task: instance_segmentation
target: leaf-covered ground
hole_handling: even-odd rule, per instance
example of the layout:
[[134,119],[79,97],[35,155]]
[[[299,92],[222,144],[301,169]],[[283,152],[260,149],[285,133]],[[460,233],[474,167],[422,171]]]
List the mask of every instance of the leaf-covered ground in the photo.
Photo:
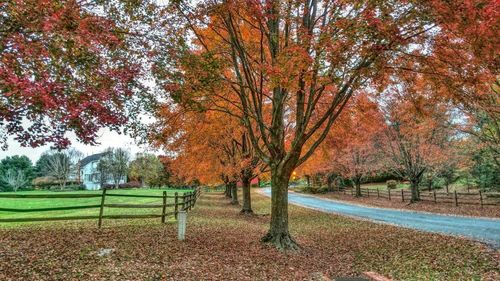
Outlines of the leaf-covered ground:
[[316,196],[332,199],[347,201],[363,205],[380,207],[402,209],[418,211],[423,211],[436,213],[460,215],[488,217],[495,217],[500,218],[500,207],[496,206],[486,206],[482,207],[478,205],[467,205],[463,204],[455,207],[452,203],[437,203],[425,201],[409,204],[409,202],[402,202],[400,197],[396,197],[392,200],[388,200],[384,198],[377,198],[376,196],[356,198],[349,194],[345,194],[336,192],[331,192],[324,194],[313,194]]
[[[499,277],[498,253],[476,242],[435,234],[430,234],[336,216],[290,205],[290,217],[292,233],[303,249],[296,253],[280,253],[272,247],[261,244],[258,239],[266,233],[269,221],[269,199],[254,193],[253,207],[258,216],[244,216],[239,214],[239,207],[233,206],[220,194],[204,194],[197,206],[190,214],[186,242],[177,242],[175,224],[160,225],[158,220],[138,221],[109,221],[101,231],[91,222],[75,222],[44,224],[0,230],[0,280],[313,280],[321,276],[356,276],[365,271],[375,271],[399,280],[494,280]],[[110,255],[101,257],[97,255],[100,249],[113,249]]]

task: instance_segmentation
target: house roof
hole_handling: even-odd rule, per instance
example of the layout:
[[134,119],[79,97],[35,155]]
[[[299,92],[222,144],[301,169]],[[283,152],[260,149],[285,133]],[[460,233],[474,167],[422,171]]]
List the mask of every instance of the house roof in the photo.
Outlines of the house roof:
[[92,162],[100,160],[102,157],[106,155],[106,152],[102,152],[104,153],[99,153],[88,156],[84,158],[80,161],[80,165],[83,166],[84,166]]

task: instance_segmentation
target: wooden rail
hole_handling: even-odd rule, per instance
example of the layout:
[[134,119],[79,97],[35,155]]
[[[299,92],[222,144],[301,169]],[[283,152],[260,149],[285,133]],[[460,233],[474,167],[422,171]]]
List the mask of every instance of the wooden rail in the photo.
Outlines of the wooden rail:
[[[102,227],[103,219],[127,219],[150,218],[161,218],[161,222],[165,224],[166,217],[173,216],[177,219],[179,211],[190,211],[195,205],[197,200],[201,194],[201,188],[196,188],[195,190],[180,195],[176,191],[174,195],[168,195],[165,190],[162,195],[119,194],[107,193],[107,189],[103,189],[101,194],[0,194],[0,198],[23,199],[27,199],[74,198],[101,198],[99,205],[86,205],[31,209],[11,208],[2,208],[0,205],[0,211],[18,213],[55,211],[99,208],[98,215],[47,217],[13,218],[0,218],[0,223],[15,222],[26,222],[49,221],[98,219],[98,228]],[[154,198],[162,199],[161,204],[118,204],[106,203],[106,197]],[[105,215],[105,208],[116,208],[135,209],[140,208],[157,209],[162,208],[161,214],[131,214],[109,215]],[[173,207],[172,212],[167,212],[168,207]],[[172,198],[173,203],[169,203],[167,198]]]
[[[420,190],[420,201],[427,201],[435,203],[446,203],[454,205],[452,206],[467,205],[494,206],[500,206],[500,194],[490,193],[483,193],[481,190],[477,193],[465,192],[460,192],[454,191],[453,193],[439,192],[434,191],[430,192]],[[411,197],[411,191],[404,189],[399,190],[383,189],[376,188],[378,189],[361,188],[361,196],[374,197],[390,200],[401,200],[402,202],[409,201]],[[344,189],[344,195],[348,192],[353,196],[355,196],[356,192],[354,188],[349,188],[349,192]]]

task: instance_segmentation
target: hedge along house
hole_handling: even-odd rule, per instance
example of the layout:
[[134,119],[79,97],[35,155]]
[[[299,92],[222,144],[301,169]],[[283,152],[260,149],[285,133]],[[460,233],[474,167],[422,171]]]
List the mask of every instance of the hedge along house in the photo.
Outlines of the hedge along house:
[[[95,154],[86,157],[80,161],[80,178],[85,189],[90,190],[94,190],[101,189],[101,184],[114,184],[112,177],[108,175],[104,175],[101,179],[101,173],[98,168],[98,164],[101,159],[106,156],[107,152]],[[121,184],[126,182],[126,177],[121,178],[119,183]]]

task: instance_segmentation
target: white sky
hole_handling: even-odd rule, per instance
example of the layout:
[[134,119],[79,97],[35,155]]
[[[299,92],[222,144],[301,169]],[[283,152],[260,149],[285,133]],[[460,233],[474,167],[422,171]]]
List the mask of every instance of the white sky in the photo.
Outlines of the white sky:
[[[101,129],[99,136],[96,141],[100,144],[95,146],[87,145],[78,142],[74,136],[75,135],[69,137],[72,143],[71,147],[72,147],[80,151],[86,156],[96,153],[102,152],[104,150],[109,147],[118,147],[126,149],[131,153],[132,158],[139,152],[145,151],[147,147],[139,147],[132,138],[126,135],[117,133],[106,129]],[[8,139],[8,149],[4,151],[0,149],[0,160],[7,156],[20,155],[25,155],[31,159],[34,165],[42,153],[50,149],[50,144],[45,146],[36,148],[22,147],[13,139]]]

